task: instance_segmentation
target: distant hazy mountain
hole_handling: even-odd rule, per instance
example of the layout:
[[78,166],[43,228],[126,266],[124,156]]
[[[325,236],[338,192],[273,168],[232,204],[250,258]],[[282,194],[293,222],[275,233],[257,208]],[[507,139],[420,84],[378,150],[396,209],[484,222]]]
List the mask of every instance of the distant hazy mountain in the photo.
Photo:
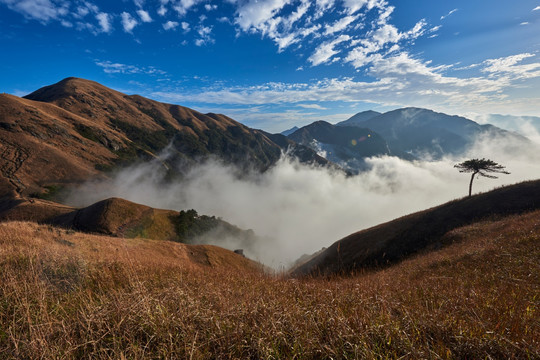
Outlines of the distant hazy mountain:
[[506,130],[513,131],[517,132],[524,136],[530,136],[532,131],[540,134],[540,117],[532,116],[519,116],[509,115],[491,114],[484,117],[483,118],[484,121]]
[[356,114],[348,119],[337,124],[335,125],[342,126],[357,126],[363,122],[371,119],[377,116],[381,115],[381,113],[375,111],[369,110],[368,111],[364,111]]
[[295,126],[287,130],[281,132],[280,134],[285,135],[283,136],[287,136],[293,133],[299,129],[297,126]]
[[[489,134],[518,137],[493,125],[481,125],[464,117],[452,116],[426,109],[416,108],[402,108],[379,115],[360,113],[337,125],[351,124],[363,128],[368,128],[378,133],[386,140],[391,151],[395,153],[407,153],[417,157],[426,157],[439,158],[448,154],[458,154],[463,152],[481,135]],[[523,137],[521,140],[526,141]]]
[[386,141],[378,134],[369,129],[352,126],[336,126],[324,121],[318,121],[301,128],[287,137],[300,144],[307,146],[316,151],[321,156],[339,165],[348,170],[357,170],[362,169],[366,157],[390,154]]

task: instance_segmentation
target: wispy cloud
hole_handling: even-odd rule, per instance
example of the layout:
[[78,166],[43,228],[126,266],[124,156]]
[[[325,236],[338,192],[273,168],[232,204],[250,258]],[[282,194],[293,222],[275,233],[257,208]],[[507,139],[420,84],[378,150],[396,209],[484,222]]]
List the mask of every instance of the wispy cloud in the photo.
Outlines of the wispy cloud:
[[[376,103],[385,106],[418,106],[445,109],[476,110],[480,108],[489,109],[509,107],[515,99],[509,99],[508,93],[511,89],[524,86],[523,80],[540,78],[540,62],[533,62],[534,55],[528,53],[495,59],[488,59],[478,66],[484,75],[473,77],[460,77],[452,75],[453,67],[441,65],[436,66],[403,52],[390,56],[375,55],[367,72],[374,80],[361,81],[350,78],[335,78],[316,81],[308,84],[267,83],[258,86],[213,88],[197,93],[153,92],[153,96],[181,103],[191,102],[213,104],[228,104],[251,105],[319,103],[325,101],[339,101],[355,103],[360,101]],[[535,103],[531,98],[528,107],[533,108]],[[522,62],[529,60],[527,64]]]
[[536,7],[531,11],[536,11],[540,10],[540,6],[538,6]]
[[459,10],[459,9],[456,8],[450,11],[445,15],[441,16],[440,20],[443,20]]
[[58,4],[49,0],[0,0],[0,3],[6,4],[8,8],[21,14],[27,18],[40,21],[46,23],[52,20],[56,20],[66,15],[69,11],[69,3]]
[[320,44],[313,54],[307,59],[313,66],[317,66],[323,64],[328,63],[332,58],[335,54],[340,53],[334,48],[338,45],[351,39],[348,35],[342,35],[336,39]]
[[297,106],[302,108],[309,109],[323,110],[327,110],[328,109],[317,104],[297,104]]
[[103,69],[104,72],[110,74],[136,74],[159,75],[165,75],[166,72],[156,68],[152,66],[146,67],[110,62],[112,61],[104,61],[96,60],[95,64]]

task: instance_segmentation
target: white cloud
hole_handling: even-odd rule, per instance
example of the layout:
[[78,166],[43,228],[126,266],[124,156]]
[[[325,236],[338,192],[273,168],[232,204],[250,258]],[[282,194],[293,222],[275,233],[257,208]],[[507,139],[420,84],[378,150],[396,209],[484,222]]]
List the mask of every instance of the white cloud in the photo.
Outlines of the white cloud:
[[158,9],[157,11],[158,15],[163,16],[165,16],[167,12],[167,8],[165,6],[161,5]]
[[46,23],[52,20],[56,20],[66,14],[69,4],[64,3],[62,4],[57,4],[48,0],[0,0],[0,2],[8,6],[8,8],[21,14],[27,18],[40,21]]
[[297,106],[302,108],[309,109],[323,110],[327,110],[328,109],[317,104],[297,104]]
[[515,55],[496,59],[489,59],[484,62],[485,67],[480,71],[488,73],[492,76],[499,75],[507,76],[511,75],[513,79],[518,79],[540,77],[540,62],[525,64],[520,64],[526,59],[533,58],[537,55],[529,53],[524,53]]
[[182,21],[181,26],[184,32],[186,32],[186,33],[190,31],[191,30],[190,27],[189,23],[185,22],[183,22]]
[[144,67],[119,63],[114,63],[110,61],[102,61],[96,60],[95,64],[103,69],[104,72],[110,74],[135,74],[158,75],[164,75],[167,73],[152,66]]
[[536,7],[531,11],[536,11],[540,10],[540,6],[538,6]]
[[172,30],[176,29],[176,27],[180,24],[177,22],[172,21],[168,21],[162,25],[165,30]]
[[445,15],[441,16],[440,20],[444,20],[446,18],[459,10],[460,9],[455,8]]
[[214,42],[214,40],[211,36],[212,31],[212,27],[210,26],[202,26],[202,25],[197,28],[197,33],[199,36],[199,38],[195,40],[195,45],[198,46],[202,46]]
[[190,8],[191,8],[204,1],[205,0],[181,0],[174,5],[173,6],[174,10],[180,15],[178,16],[182,16],[186,15]]
[[427,61],[412,57],[404,52],[387,56],[372,54],[367,73],[371,79],[361,81],[350,78],[336,78],[297,84],[277,83],[267,83],[256,86],[211,88],[193,94],[166,92],[156,92],[151,95],[179,103],[192,102],[214,104],[241,104],[245,105],[319,103],[324,101],[363,102],[377,103],[383,106],[417,106],[461,113],[465,111],[508,111],[518,108],[531,113],[538,112],[538,98],[510,98],[508,94],[516,87],[524,88],[536,85],[525,81],[540,78],[540,62],[521,63],[523,59],[533,60],[531,54],[522,54],[504,58],[486,60],[481,66],[485,75],[463,78],[452,75],[453,67],[444,65],[436,66]]
[[353,14],[357,12],[363,8],[364,6],[369,10],[370,10],[374,7],[382,7],[387,3],[383,0],[379,1],[380,0],[344,0],[344,5],[347,10],[349,14]]
[[317,19],[323,16],[326,11],[330,9],[334,6],[335,0],[316,0],[316,9],[315,18]]
[[[450,157],[437,161],[407,161],[387,156],[367,159],[368,169],[356,176],[350,176],[323,168],[301,165],[285,157],[263,174],[243,173],[241,178],[237,169],[213,162],[202,163],[176,182],[164,182],[160,163],[155,162],[124,169],[103,183],[86,184],[73,194],[72,205],[84,207],[104,198],[119,197],[158,208],[181,210],[194,208],[201,214],[218,216],[240,227],[252,229],[265,239],[246,250],[248,255],[273,266],[282,266],[306,253],[312,253],[351,233],[424,209],[466,196],[469,176],[457,172],[453,165],[468,158],[485,156],[505,166],[512,173],[495,179],[478,179],[474,184],[474,193],[525,180],[535,179],[540,172],[540,152],[537,144],[513,148],[503,139],[480,139],[469,152],[460,157]],[[236,242],[225,244],[232,249],[240,247]],[[219,238],[215,245],[224,245]],[[312,221],[316,218],[325,221]]]
[[88,7],[83,6],[79,6],[76,11],[73,15],[74,17],[79,19],[83,18],[88,15],[90,11]]
[[239,7],[237,11],[236,23],[245,31],[252,31],[259,30],[263,32],[268,32],[272,25],[275,25],[275,22],[271,21],[278,12],[286,5],[290,4],[293,0],[249,0]]
[[121,20],[123,28],[125,32],[131,33],[133,29],[138,23],[130,14],[126,12],[122,12],[121,15]]
[[357,16],[353,16],[349,15],[342,18],[336,21],[334,24],[330,25],[327,24],[325,27],[325,33],[326,35],[333,34],[337,32],[340,32],[344,30],[359,17]]
[[217,5],[213,4],[214,5],[209,4],[205,4],[205,10],[210,11],[215,10],[217,9]]
[[101,12],[96,15],[96,19],[97,19],[100,26],[102,32],[109,33],[112,31],[112,26],[111,21],[112,23],[112,17],[111,15],[106,13]]
[[527,25],[530,23],[528,22],[521,22],[520,25],[523,26]]
[[137,9],[137,14],[138,14],[142,21],[146,23],[151,22],[153,21],[151,17],[147,11],[140,9],[138,11]]
[[333,56],[340,51],[335,50],[336,46],[351,39],[348,35],[342,35],[334,40],[320,44],[312,55],[307,60],[314,66],[327,63],[331,60]]
[[138,7],[140,8],[144,5],[145,1],[146,0],[134,0],[134,4]]

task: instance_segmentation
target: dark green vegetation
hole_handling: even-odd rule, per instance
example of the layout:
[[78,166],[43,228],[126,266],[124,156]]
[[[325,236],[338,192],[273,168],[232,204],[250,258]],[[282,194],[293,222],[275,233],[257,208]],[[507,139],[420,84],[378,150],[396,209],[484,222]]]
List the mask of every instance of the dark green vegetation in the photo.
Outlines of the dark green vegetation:
[[30,197],[35,198],[54,201],[57,200],[61,193],[64,188],[62,185],[46,185],[48,186],[44,186],[45,191],[40,193],[34,193],[30,194]]
[[488,219],[502,217],[534,210],[540,209],[540,181],[531,181],[497,189],[489,192],[454,201],[423,211],[408,215],[386,223],[352,234],[336,242],[327,249],[307,262],[299,266],[293,271],[293,275],[303,275],[307,274],[318,275],[346,274],[368,268],[389,266],[419,252],[441,247],[447,244],[444,235],[456,228]]

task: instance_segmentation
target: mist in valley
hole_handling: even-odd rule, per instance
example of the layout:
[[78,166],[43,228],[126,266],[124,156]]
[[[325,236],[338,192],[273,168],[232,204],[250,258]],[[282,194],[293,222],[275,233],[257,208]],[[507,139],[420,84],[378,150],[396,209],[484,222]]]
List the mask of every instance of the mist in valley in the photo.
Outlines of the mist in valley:
[[488,191],[494,188],[526,180],[537,179],[540,175],[540,147],[538,133],[530,133],[532,141],[527,144],[513,142],[506,138],[485,138],[478,141],[462,156],[433,161],[408,161],[388,156],[367,159],[368,170],[357,175],[348,177],[342,172],[314,166],[302,165],[284,154],[277,164],[264,173],[250,172],[240,174],[239,169],[214,161],[207,161],[190,170],[182,180],[170,183],[164,180],[166,174],[160,160],[123,169],[107,181],[86,183],[71,194],[68,203],[77,206],[85,206],[105,198],[118,197],[157,208],[178,210],[194,209],[200,214],[213,215],[244,229],[253,229],[259,239],[251,246],[246,246],[245,239],[224,238],[216,233],[197,239],[197,242],[214,244],[231,249],[244,248],[246,255],[276,269],[286,268],[303,254],[311,254],[354,232],[467,195],[470,174],[461,174],[452,166],[461,161],[471,158],[488,158],[507,167],[511,175],[502,175],[497,179],[478,178],[474,180],[473,193]]

